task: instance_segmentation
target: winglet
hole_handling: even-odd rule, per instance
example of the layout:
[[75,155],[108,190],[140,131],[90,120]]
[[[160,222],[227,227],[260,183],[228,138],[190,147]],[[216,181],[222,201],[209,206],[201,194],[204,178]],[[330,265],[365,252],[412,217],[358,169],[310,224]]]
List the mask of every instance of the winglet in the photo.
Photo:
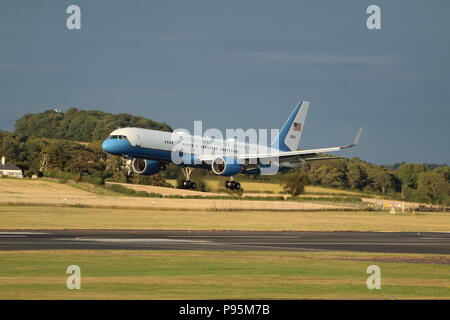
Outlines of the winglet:
[[349,148],[354,147],[358,144],[362,133],[364,129],[362,126],[358,131],[352,143],[353,144],[351,144],[347,146],[341,147],[344,148]]

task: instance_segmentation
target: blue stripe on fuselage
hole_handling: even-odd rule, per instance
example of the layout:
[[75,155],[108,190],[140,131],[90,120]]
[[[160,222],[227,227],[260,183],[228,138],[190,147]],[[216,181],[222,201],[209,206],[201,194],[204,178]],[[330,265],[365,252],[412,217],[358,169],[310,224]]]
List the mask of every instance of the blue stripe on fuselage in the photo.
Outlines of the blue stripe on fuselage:
[[[172,150],[165,150],[148,148],[140,147],[134,147],[126,140],[111,139],[107,139],[103,142],[102,147],[103,151],[110,154],[122,156],[127,156],[131,158],[141,158],[145,159],[162,161],[172,163]],[[195,154],[185,153],[185,157],[190,158],[192,165],[184,165],[187,166],[200,167],[204,168],[206,166],[203,164],[194,164],[194,160]]]

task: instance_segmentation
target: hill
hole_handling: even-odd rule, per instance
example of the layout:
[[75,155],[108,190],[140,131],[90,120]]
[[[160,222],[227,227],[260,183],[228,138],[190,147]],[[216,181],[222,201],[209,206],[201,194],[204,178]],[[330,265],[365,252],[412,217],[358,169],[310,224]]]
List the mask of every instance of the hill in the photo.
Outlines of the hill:
[[86,142],[102,140],[112,131],[120,127],[138,127],[142,128],[166,131],[172,131],[171,127],[165,123],[157,122],[146,118],[123,113],[119,114],[115,114],[98,111],[79,110],[75,108],[71,108],[65,112],[61,112],[50,110],[41,113],[27,114],[16,121],[15,129],[15,133],[20,136],[68,140]]

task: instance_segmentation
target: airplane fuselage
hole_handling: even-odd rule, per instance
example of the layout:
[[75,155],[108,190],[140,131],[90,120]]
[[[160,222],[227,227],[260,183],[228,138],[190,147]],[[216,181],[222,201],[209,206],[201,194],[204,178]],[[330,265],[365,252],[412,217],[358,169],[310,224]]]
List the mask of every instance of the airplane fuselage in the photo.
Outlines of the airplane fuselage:
[[[174,164],[183,168],[183,172],[186,178],[185,183],[187,187],[195,189],[195,183],[190,181],[190,169],[194,167],[212,170],[217,175],[234,177],[238,173],[253,174],[274,174],[301,166],[308,161],[313,161],[334,159],[337,157],[325,157],[321,154],[338,151],[356,146],[362,132],[362,127],[358,132],[352,144],[342,146],[304,150],[299,149],[300,141],[309,107],[309,102],[301,101],[296,106],[269,146],[256,139],[260,135],[253,135],[254,141],[247,137],[242,137],[224,140],[218,137],[208,136],[191,135],[185,132],[167,132],[138,128],[123,128],[113,131],[103,143],[102,147],[104,151],[110,154],[122,156],[132,159],[131,168],[136,173],[144,175],[151,175],[163,170],[166,164]],[[240,189],[240,184],[232,179],[225,184],[231,189]]]
[[166,163],[173,163],[173,153],[176,152],[180,156],[190,161],[185,161],[179,165],[203,168],[209,168],[209,165],[195,160],[202,156],[212,156],[232,158],[237,158],[241,155],[256,153],[262,150],[269,152],[279,152],[278,149],[273,148],[262,145],[240,142],[234,139],[227,140],[210,137],[195,136],[187,134],[175,134],[168,132],[138,128],[121,128],[112,132],[102,144],[102,149],[106,152],[113,155],[126,156],[129,158],[139,158],[160,161]]

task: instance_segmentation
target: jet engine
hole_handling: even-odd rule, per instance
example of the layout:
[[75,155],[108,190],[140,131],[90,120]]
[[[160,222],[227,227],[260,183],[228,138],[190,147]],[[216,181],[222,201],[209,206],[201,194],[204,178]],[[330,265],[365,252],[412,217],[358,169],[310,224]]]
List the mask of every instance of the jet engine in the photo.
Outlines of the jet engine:
[[230,159],[222,158],[218,157],[212,161],[211,166],[213,172],[218,175],[225,176],[232,176],[237,174],[241,172],[242,170],[242,165],[237,163],[235,159]]
[[145,175],[152,175],[157,173],[160,171],[165,169],[164,165],[162,165],[159,161],[142,159],[140,158],[135,158],[134,160],[133,158],[131,165],[134,172],[138,174]]

